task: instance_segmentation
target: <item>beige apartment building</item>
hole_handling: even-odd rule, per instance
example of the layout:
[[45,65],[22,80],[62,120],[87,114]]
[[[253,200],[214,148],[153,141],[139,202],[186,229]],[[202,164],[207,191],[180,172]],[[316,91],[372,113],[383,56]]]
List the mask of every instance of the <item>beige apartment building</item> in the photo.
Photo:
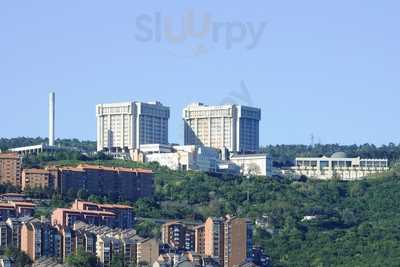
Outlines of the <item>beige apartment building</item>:
[[252,248],[253,243],[252,236],[253,231],[251,222],[245,219],[234,217],[227,217],[224,226],[224,267],[230,267],[237,266],[241,264],[250,256],[250,252]]
[[124,103],[102,104],[96,105],[97,123],[97,151],[124,152],[128,152],[138,148],[142,144],[168,144],[168,122],[170,115],[169,107],[164,106],[159,102],[151,102],[147,103],[137,102],[122,102]]
[[41,169],[24,169],[22,172],[22,179],[21,183],[23,191],[27,188],[43,188],[43,189],[47,188],[52,189],[54,186],[52,177],[50,176],[50,172],[49,170]]
[[237,105],[208,106],[201,103],[195,103],[188,106],[183,110],[184,128],[184,141],[185,145],[198,145],[220,149],[226,148],[231,152],[257,152],[259,149],[259,122],[261,119],[261,110],[257,108]]
[[221,265],[222,266],[224,262],[224,218],[211,218],[211,217],[206,220],[205,225],[204,241],[205,247],[204,246],[205,255],[211,257],[218,258]]
[[15,186],[20,187],[21,185],[21,178],[22,158],[16,153],[0,153],[0,183],[3,184],[9,183]]
[[236,266],[242,264],[250,255],[253,243],[253,234],[252,223],[246,219],[235,217],[227,216],[224,218],[208,218],[204,226],[204,244],[205,256],[218,258],[221,266],[228,267]]
[[205,224],[203,224],[198,226],[197,226],[194,228],[195,232],[195,253],[199,254],[200,255],[205,255]]
[[151,266],[158,258],[159,256],[159,242],[155,239],[146,239],[137,243],[137,266],[146,265],[146,264]]
[[61,245],[61,239],[60,235],[57,230],[51,226],[49,222],[43,221],[36,219],[30,219],[32,220],[23,223],[21,230],[21,250],[27,254],[32,261],[36,261],[38,259],[42,257],[54,257],[60,259],[62,258]]

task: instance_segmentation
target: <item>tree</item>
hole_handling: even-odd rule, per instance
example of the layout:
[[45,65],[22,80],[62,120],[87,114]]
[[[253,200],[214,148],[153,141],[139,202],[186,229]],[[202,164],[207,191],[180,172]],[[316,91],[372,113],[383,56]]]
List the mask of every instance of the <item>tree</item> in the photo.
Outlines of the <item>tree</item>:
[[14,259],[15,261],[15,266],[29,266],[33,263],[32,262],[28,255],[23,252],[13,248],[6,248],[3,253],[6,256]]
[[124,259],[122,255],[113,255],[111,263],[111,267],[124,267]]
[[77,194],[78,199],[82,200],[86,200],[87,198],[87,191],[83,189],[80,189]]
[[85,250],[81,248],[77,250],[77,253],[78,254],[67,257],[66,262],[67,264],[72,266],[75,267],[96,267],[98,266],[96,257],[84,251]]

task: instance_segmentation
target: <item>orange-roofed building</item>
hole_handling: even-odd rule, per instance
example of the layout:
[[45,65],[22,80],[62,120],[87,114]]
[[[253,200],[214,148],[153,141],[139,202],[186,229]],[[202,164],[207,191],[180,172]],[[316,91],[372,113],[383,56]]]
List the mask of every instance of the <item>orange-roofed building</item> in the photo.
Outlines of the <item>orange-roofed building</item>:
[[59,208],[54,210],[51,217],[51,221],[52,225],[64,227],[68,226],[72,227],[75,222],[80,221],[84,222],[88,224],[91,224],[99,226],[101,225],[106,226],[113,227],[114,221],[116,219],[116,215],[112,212],[98,211],[83,210],[69,209],[63,209]]
[[10,184],[14,186],[19,187],[21,186],[21,178],[22,158],[16,153],[0,153],[0,183],[3,184]]
[[87,201],[75,200],[74,205],[73,203],[72,209],[80,210],[103,211],[114,213],[116,216],[113,226],[119,228],[124,229],[129,228],[133,228],[134,222],[134,215],[133,208],[129,206],[125,205],[109,204],[99,204]]
[[7,203],[0,203],[0,221],[6,220],[9,218],[14,218],[28,216],[33,216],[36,206],[36,205],[30,202],[9,202]]
[[22,190],[26,190],[28,188],[40,188],[45,189],[50,188],[54,188],[54,180],[53,180],[49,170],[43,169],[24,169],[22,173],[22,180],[21,182]]

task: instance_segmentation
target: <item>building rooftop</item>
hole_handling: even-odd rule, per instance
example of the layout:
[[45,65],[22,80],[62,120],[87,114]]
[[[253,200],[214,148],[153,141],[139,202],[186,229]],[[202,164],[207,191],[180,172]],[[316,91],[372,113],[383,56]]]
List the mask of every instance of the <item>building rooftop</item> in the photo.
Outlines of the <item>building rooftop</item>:
[[10,202],[12,203],[16,206],[31,207],[36,207],[37,205],[30,202]]
[[0,202],[0,208],[7,209],[7,208],[14,209],[17,207],[27,207],[32,208],[36,207],[36,205],[30,202]]
[[264,153],[259,153],[257,154],[235,154],[230,157],[233,158],[245,158],[260,157],[268,157],[268,154]]
[[333,154],[332,154],[331,158],[347,158],[347,154],[343,152],[337,152]]
[[83,210],[71,209],[57,208],[59,209],[55,209],[54,212],[58,212],[56,211],[63,212],[71,213],[88,214],[94,215],[109,216],[117,216],[114,213],[110,212],[103,211],[99,211]]
[[92,205],[96,206],[100,208],[111,208],[128,209],[133,209],[132,207],[127,205],[113,204],[101,204],[87,201],[75,200],[75,203],[80,203],[86,205]]
[[18,159],[21,157],[17,154],[19,153],[4,152],[6,153],[0,153],[0,159]]
[[81,164],[77,166],[78,169],[85,170],[101,170],[108,171],[121,172],[140,173],[145,173],[152,174],[153,172],[152,170],[139,168],[133,168],[115,167],[101,166],[95,165],[85,164]]

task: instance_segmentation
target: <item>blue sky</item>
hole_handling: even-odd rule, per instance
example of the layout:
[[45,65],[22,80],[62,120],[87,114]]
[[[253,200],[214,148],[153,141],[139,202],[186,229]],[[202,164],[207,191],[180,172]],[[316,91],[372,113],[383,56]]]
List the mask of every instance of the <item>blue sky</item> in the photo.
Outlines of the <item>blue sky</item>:
[[[231,101],[242,104],[250,104],[262,108],[261,144],[279,144],[310,143],[310,135],[315,134],[315,140],[323,143],[360,144],[368,142],[378,144],[392,142],[399,143],[400,56],[399,1],[346,0],[324,1],[317,0],[231,1],[103,1],[97,0],[75,1],[1,1],[0,6],[0,106],[1,121],[0,137],[31,136],[47,136],[47,94],[51,89],[57,93],[57,137],[88,139],[95,140],[96,133],[95,104],[115,101],[138,100],[142,101],[159,100],[171,107],[170,142],[183,142],[182,108],[192,102],[199,101],[210,104],[218,104]],[[175,33],[187,28],[190,20],[184,20],[192,11],[194,28],[199,30],[205,21],[211,27],[201,36],[186,35],[186,40],[176,43],[167,38],[165,27],[169,20]],[[255,46],[249,50],[251,28],[262,33]],[[156,39],[157,25],[160,25],[161,38]]]

